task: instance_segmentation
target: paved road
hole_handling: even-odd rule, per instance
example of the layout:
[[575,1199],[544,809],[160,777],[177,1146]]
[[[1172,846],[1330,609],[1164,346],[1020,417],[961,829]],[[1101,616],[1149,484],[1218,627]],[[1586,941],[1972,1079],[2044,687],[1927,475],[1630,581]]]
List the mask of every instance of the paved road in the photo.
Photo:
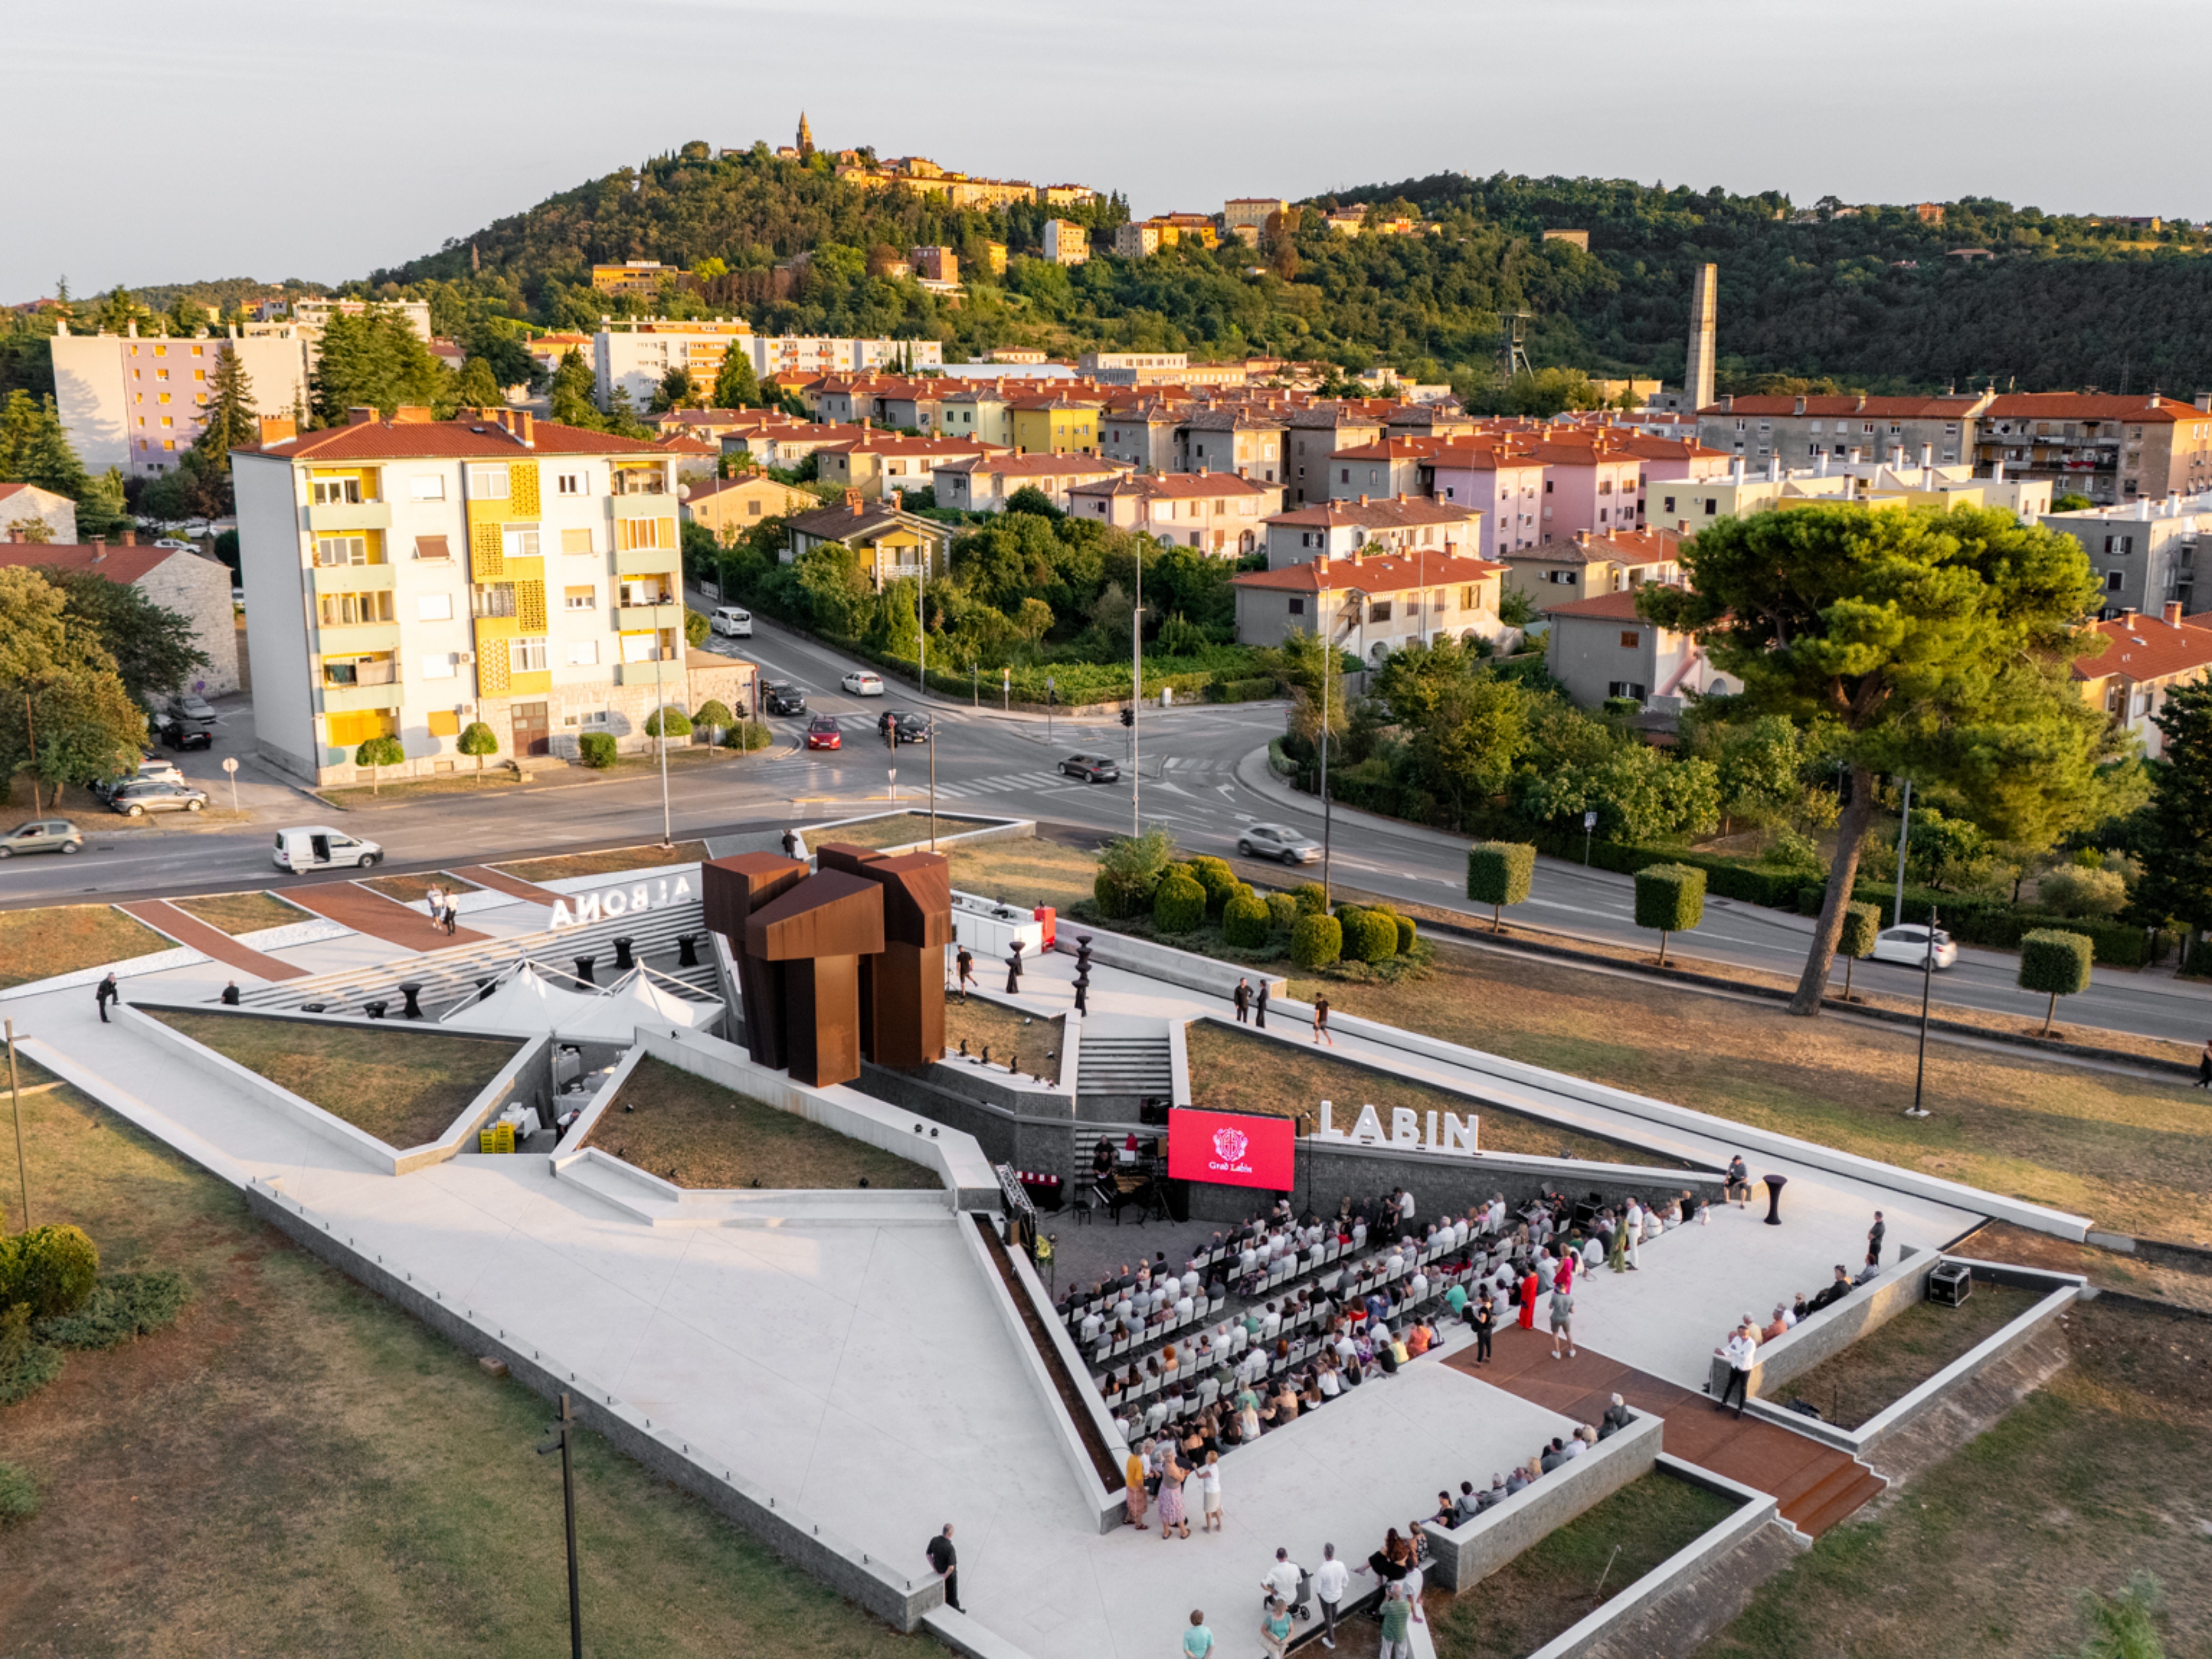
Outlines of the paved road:
[[[805,719],[770,720],[777,744],[742,761],[671,773],[668,814],[678,837],[884,808],[895,787],[902,805],[927,799],[933,748],[939,808],[1035,817],[1100,832],[1127,833],[1139,805],[1146,824],[1164,824],[1188,850],[1234,856],[1237,835],[1255,821],[1289,822],[1319,834],[1317,805],[1274,783],[1255,760],[1283,724],[1280,704],[1147,710],[1139,726],[1140,776],[1126,775],[1130,735],[1114,718],[1048,720],[891,685],[884,699],[858,699],[836,689],[848,660],[764,622],[754,639],[729,646],[809,691],[811,711],[839,716],[846,747],[810,753],[798,747]],[[283,885],[268,857],[274,828],[331,816],[252,757],[250,704],[232,701],[213,754],[185,757],[185,770],[228,802],[220,759],[239,754],[246,822],[133,830],[81,813],[94,849],[80,858],[17,860],[0,868],[0,905],[196,892],[246,884]],[[383,843],[392,867],[428,866],[656,838],[661,829],[661,787],[652,775],[592,781],[556,772],[547,783],[501,788],[494,798],[434,795],[347,814],[345,826]],[[1344,812],[1331,840],[1336,878],[1396,898],[1464,907],[1463,840]],[[2212,1033],[2212,989],[2179,983],[2168,975],[2098,969],[2091,989],[2063,1005],[2065,1020],[2197,1043]],[[1518,913],[1529,923],[1608,940],[1652,943],[1633,923],[1628,878],[1540,859],[1530,901]],[[1716,899],[1687,947],[1692,955],[1792,975],[1803,959],[1810,922],[1778,911]],[[1942,1000],[2040,1019],[2043,1000],[2015,987],[2016,958],[1970,949],[1936,983]],[[874,731],[882,709],[927,707],[937,719],[937,743],[888,752]],[[1124,762],[1123,782],[1088,786],[1056,773],[1059,760],[1084,750]],[[1905,996],[1918,994],[1917,970],[1868,962],[1854,969],[1854,983]]]

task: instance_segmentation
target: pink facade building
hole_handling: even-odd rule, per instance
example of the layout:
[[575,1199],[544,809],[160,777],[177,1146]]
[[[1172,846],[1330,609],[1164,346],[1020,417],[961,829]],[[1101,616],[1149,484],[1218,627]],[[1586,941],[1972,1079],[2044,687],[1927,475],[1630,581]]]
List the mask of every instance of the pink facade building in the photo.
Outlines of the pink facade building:
[[1465,444],[1439,447],[1422,469],[1419,488],[1439,501],[1480,513],[1477,551],[1486,559],[1500,559],[1508,553],[1539,544],[1543,527],[1545,470],[1541,463],[1496,445]]

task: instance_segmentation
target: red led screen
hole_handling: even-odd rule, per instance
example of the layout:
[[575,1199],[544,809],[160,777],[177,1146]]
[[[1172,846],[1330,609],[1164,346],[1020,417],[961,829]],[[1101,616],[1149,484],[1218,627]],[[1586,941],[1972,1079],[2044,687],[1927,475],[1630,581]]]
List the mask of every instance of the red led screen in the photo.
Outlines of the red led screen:
[[1175,1179],[1287,1191],[1293,1187],[1295,1123],[1291,1118],[1176,1108],[1170,1113],[1168,1175]]

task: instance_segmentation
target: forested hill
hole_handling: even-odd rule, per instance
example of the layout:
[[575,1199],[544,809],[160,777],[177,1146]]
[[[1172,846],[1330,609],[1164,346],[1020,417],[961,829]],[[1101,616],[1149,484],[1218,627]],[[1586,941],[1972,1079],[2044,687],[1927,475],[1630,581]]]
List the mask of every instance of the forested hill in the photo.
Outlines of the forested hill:
[[[1034,260],[1045,211],[955,212],[902,192],[863,192],[836,181],[820,156],[811,167],[775,159],[763,147],[720,159],[696,143],[638,168],[622,168],[373,278],[535,323],[587,326],[613,306],[587,287],[592,261],[653,258],[708,273],[705,293],[663,303],[746,313],[760,327],[812,332],[941,336],[955,351],[1019,342],[1067,351],[1094,344],[1329,356],[1352,368],[1384,362],[1478,385],[1494,373],[1500,312],[1528,309],[1535,362],[1680,380],[1691,270],[1708,259],[1722,266],[1721,350],[1724,387],[1796,376],[1880,390],[1978,383],[2190,393],[2212,384],[2212,258],[2196,233],[2063,217],[1980,199],[1948,204],[1940,224],[1905,208],[1798,208],[1777,193],[1747,196],[1616,181],[1448,174],[1341,192],[1316,204],[1407,203],[1441,224],[1435,235],[1342,237],[1316,214],[1263,251],[1176,249],[1139,263],[1102,258],[1069,271]],[[883,270],[919,242],[959,249],[970,293],[956,308]],[[1016,256],[1005,277],[989,279],[986,241],[1006,242]],[[1127,215],[1112,198],[1082,214],[1102,234]],[[1547,228],[1587,230],[1589,252],[1540,235]]]

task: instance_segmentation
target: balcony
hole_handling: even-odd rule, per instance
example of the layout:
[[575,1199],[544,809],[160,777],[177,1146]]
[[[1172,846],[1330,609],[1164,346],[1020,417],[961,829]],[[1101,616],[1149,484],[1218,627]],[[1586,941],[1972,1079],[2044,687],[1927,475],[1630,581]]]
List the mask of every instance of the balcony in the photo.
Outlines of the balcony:
[[672,598],[665,605],[618,605],[614,608],[613,616],[616,627],[619,631],[630,632],[653,630],[675,625],[681,621],[677,601]]
[[323,687],[323,707],[325,713],[348,713],[377,709],[397,709],[401,706],[403,689],[395,678],[386,684]]
[[613,517],[617,519],[647,519],[677,516],[679,498],[665,493],[635,493],[612,495],[610,500]]
[[395,587],[394,568],[389,563],[316,565],[313,568],[313,586],[317,598],[327,593],[386,591]]
[[615,556],[615,569],[617,576],[636,576],[678,572],[681,565],[681,549],[673,546],[617,550]]
[[400,626],[397,622],[322,625],[317,629],[316,649],[325,655],[344,655],[380,652],[396,652],[400,647]]
[[389,529],[392,522],[390,505],[383,502],[311,504],[307,509],[308,527],[312,532],[321,532]]
[[684,683],[686,671],[683,664],[672,656],[666,660],[627,661],[615,665],[614,683],[623,685],[643,685],[663,684],[680,690]]

